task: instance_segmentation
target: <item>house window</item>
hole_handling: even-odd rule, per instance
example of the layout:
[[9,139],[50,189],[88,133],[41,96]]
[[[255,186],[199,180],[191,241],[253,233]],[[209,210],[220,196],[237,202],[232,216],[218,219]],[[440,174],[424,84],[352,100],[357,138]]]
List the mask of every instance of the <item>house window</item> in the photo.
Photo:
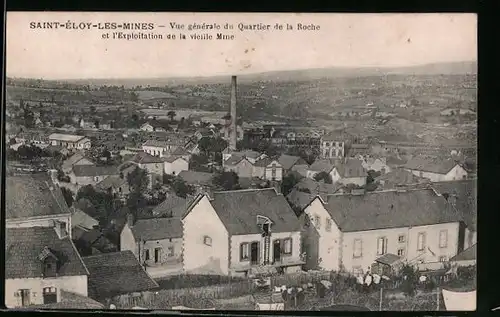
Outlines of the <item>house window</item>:
[[326,221],[326,228],[325,226],[326,231],[330,232],[332,229],[332,220],[329,218],[327,218]]
[[426,240],[426,236],[424,232],[420,232],[419,234],[418,232],[417,243],[417,250],[419,251],[423,251],[425,248]]
[[272,180],[275,181],[276,179],[276,168],[273,164],[272,171]]
[[149,249],[146,249],[145,252],[145,260],[150,260],[150,253]]
[[402,249],[398,249],[397,254],[398,256],[403,257],[405,254],[405,249],[401,248]]
[[240,261],[244,261],[249,259],[249,243],[241,243],[240,246]]
[[53,287],[45,287],[47,288],[43,288],[43,302],[44,304],[57,303],[57,289]]
[[399,235],[398,238],[398,242],[400,243],[404,243],[405,241],[405,235],[403,234],[401,235]]
[[441,230],[439,233],[439,247],[441,248],[445,248],[447,247],[448,235],[448,231],[446,230]]
[[169,246],[167,249],[167,257],[173,257],[174,255],[174,248],[173,246]]
[[315,224],[318,230],[320,229],[321,225],[321,218],[317,215],[314,216]]
[[377,255],[383,255],[387,253],[387,238],[385,237],[379,237],[377,241]]
[[292,238],[287,238],[283,240],[283,253],[287,255],[291,255],[292,253]]
[[439,262],[446,262],[447,261],[447,257],[445,256],[440,256],[439,258]]
[[31,291],[28,289],[21,289],[17,292],[16,293],[16,297],[20,297],[21,301],[21,306],[26,307],[24,306],[29,306],[31,303]]
[[356,258],[362,257],[362,240],[360,239],[355,239],[354,242],[353,253],[353,257]]
[[212,246],[212,238],[208,236],[204,236],[203,243],[208,246]]

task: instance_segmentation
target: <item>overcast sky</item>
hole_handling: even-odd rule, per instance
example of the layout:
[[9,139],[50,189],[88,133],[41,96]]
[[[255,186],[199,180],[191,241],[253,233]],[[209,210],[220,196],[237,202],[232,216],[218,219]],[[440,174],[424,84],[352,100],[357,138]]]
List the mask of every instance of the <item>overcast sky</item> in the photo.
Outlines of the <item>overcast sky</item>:
[[[53,79],[77,78],[143,78],[189,76],[204,76],[253,73],[281,70],[333,67],[360,67],[407,66],[430,63],[477,60],[477,20],[475,14],[296,14],[148,13],[118,13],[8,12],[7,17],[7,76]],[[58,21],[63,23],[69,20],[77,23],[84,22],[150,22],[168,27],[152,30],[165,35],[170,33],[169,22],[186,23],[233,23],[236,29],[227,33],[236,35],[234,41],[155,40],[102,40],[102,30],[52,30],[30,29],[30,22]],[[273,25],[277,22],[284,24],[311,23],[321,26],[319,31],[250,31],[240,32],[237,28],[238,23],[251,24],[260,22]],[[198,34],[210,33],[215,37],[215,32],[197,30]]]

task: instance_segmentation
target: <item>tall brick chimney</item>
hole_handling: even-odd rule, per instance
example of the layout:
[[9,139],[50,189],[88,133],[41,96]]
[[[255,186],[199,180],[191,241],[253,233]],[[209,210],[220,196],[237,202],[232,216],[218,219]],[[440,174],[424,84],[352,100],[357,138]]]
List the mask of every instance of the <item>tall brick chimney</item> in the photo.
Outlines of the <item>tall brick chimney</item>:
[[237,92],[237,76],[232,76],[231,79],[231,89],[230,112],[231,118],[230,133],[229,148],[234,151],[236,150],[237,136],[237,126],[236,122],[237,118],[236,106]]

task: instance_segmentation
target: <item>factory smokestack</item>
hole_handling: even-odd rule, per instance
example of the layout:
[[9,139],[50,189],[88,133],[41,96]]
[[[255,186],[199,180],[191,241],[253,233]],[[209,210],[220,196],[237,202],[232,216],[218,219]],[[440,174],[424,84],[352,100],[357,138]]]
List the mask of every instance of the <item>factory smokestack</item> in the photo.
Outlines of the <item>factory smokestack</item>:
[[232,75],[231,80],[231,93],[230,108],[231,124],[229,128],[230,128],[230,135],[229,146],[231,150],[236,151],[237,137],[237,115],[236,110],[237,88],[237,77]]

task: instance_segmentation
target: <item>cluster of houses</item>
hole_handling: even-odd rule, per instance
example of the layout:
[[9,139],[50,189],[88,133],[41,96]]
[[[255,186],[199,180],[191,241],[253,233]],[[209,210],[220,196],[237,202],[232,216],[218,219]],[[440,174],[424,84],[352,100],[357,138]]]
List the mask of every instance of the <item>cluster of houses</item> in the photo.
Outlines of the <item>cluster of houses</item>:
[[130,214],[121,231],[118,250],[84,256],[80,255],[72,240],[77,232],[96,225],[74,207],[68,209],[59,187],[47,175],[42,173],[7,177],[6,189],[6,305],[10,307],[67,303],[71,296],[81,298],[77,301],[94,307],[107,298],[124,294],[154,289],[158,287],[153,278],[173,274],[206,274],[251,276],[255,271],[272,270],[284,273],[320,269],[349,272],[355,274],[378,270],[389,276],[401,263],[413,264],[423,272],[445,267],[444,263],[467,265],[475,263],[476,233],[475,180],[461,180],[431,183],[419,187],[369,192],[333,193],[335,185],[325,184],[315,193],[299,191],[316,183],[307,177],[296,186],[295,201],[302,211],[298,214],[289,199],[273,188],[224,191],[198,194],[193,197],[181,198],[171,194],[153,210],[153,217],[136,219]]

